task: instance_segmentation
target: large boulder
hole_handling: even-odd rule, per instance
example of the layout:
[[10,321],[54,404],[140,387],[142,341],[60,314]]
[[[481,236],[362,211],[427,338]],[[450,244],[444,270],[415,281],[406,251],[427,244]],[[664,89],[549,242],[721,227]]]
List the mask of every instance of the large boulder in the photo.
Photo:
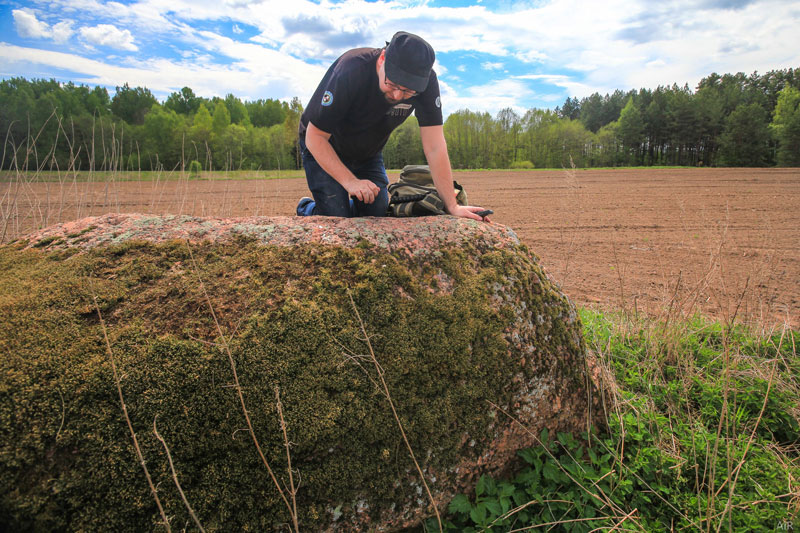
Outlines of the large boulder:
[[[163,530],[160,515],[137,456],[119,396],[112,361],[144,462],[173,528],[193,524],[172,475],[165,448],[153,433],[154,421],[169,450],[185,498],[207,531],[278,531],[290,523],[290,513],[262,461],[247,427],[234,377],[234,367],[256,438],[279,483],[289,488],[286,447],[275,395],[279,391],[291,455],[300,530],[399,530],[434,514],[401,432],[399,419],[440,511],[459,491],[470,490],[482,473],[501,474],[513,466],[517,449],[533,445],[540,430],[579,431],[587,425],[594,391],[575,308],[544,273],[536,258],[507,227],[442,216],[416,219],[259,218],[226,219],[109,214],[52,227],[0,248],[0,530],[138,531]],[[399,420],[383,390],[384,379]],[[359,315],[378,364],[374,364]]]

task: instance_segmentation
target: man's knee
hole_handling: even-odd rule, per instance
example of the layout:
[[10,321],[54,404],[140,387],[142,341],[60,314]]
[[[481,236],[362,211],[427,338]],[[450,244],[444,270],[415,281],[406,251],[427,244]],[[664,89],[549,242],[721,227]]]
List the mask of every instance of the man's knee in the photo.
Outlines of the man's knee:
[[314,209],[314,215],[348,217],[353,217],[355,214],[353,208],[352,202],[346,195],[343,197],[338,194],[329,194],[312,192],[316,205]]
[[355,203],[355,211],[357,216],[362,216],[383,217],[387,215],[388,205],[389,201],[387,188],[382,186],[380,192],[373,202],[369,204],[357,201]]

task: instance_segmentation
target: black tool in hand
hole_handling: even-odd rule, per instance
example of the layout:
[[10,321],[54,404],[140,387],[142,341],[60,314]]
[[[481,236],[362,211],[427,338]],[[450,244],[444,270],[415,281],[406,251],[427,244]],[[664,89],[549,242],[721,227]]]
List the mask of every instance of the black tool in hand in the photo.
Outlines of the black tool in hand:
[[493,214],[493,210],[489,209],[488,209],[480,211],[474,213],[483,218],[489,215]]

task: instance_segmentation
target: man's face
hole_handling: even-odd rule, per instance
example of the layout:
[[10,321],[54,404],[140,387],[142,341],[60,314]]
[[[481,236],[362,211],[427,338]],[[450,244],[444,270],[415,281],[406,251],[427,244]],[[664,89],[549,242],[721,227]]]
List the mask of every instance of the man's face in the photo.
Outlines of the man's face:
[[385,51],[381,53],[378,71],[379,87],[387,102],[391,104],[396,104],[408,99],[416,95],[416,92],[394,83],[386,78],[385,69]]

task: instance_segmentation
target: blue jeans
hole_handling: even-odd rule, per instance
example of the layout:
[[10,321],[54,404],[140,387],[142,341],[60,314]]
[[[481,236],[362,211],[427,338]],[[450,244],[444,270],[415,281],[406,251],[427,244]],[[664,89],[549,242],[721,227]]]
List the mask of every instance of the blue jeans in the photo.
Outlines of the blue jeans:
[[346,190],[319,165],[301,138],[302,159],[308,185],[315,203],[311,214],[316,215],[348,217],[358,217],[369,216],[386,217],[389,199],[387,187],[389,182],[383,162],[382,153],[363,161],[342,161],[345,165],[357,178],[370,180],[381,190],[372,204],[367,204],[355,198],[351,199]]

